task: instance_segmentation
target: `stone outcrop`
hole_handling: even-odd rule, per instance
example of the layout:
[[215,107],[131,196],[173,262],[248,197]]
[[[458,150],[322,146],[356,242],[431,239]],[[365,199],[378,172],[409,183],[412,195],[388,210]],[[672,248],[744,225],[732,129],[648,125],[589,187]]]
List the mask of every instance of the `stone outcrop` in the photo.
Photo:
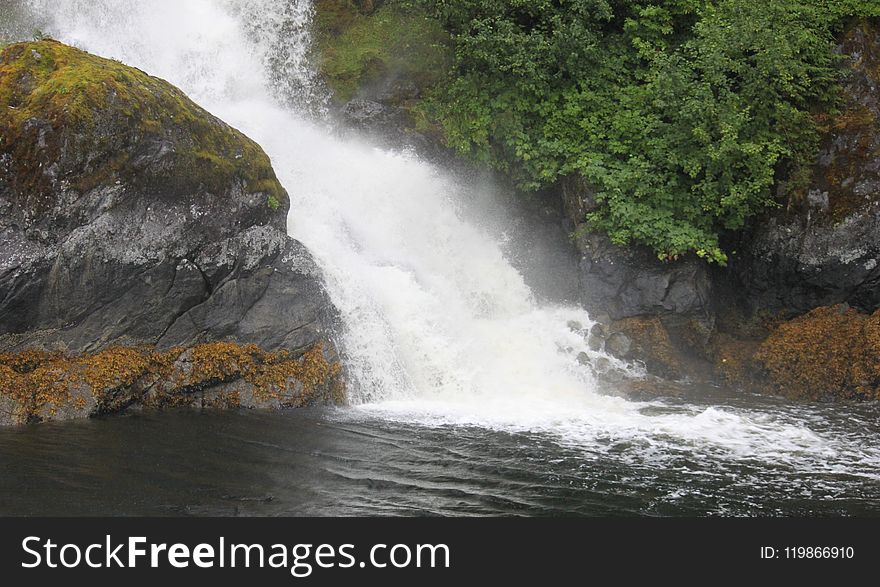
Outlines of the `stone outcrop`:
[[[322,288],[319,271],[305,247],[285,234],[290,201],[260,146],[197,106],[172,85],[132,68],[48,40],[8,46],[0,55],[0,351],[16,354],[33,350],[62,353],[65,361],[83,361],[109,349],[142,348],[179,360],[188,349],[219,341],[253,347],[253,353],[285,352],[294,360],[319,347],[328,365],[337,361],[329,334],[334,311]],[[15,414],[11,421],[22,421],[21,406],[9,408],[9,394],[21,392],[19,382],[34,378],[38,367],[20,367],[11,359],[0,363],[1,412]],[[150,387],[117,373],[114,380],[126,383],[110,391],[117,394]],[[209,378],[194,386],[180,388],[184,394],[231,382]],[[103,397],[92,385],[91,408],[77,413],[97,413]],[[26,407],[26,418],[51,418]],[[67,372],[57,365],[47,371],[45,376]],[[286,383],[272,389],[283,394]]]
[[825,134],[810,188],[804,197],[788,202],[787,206],[759,222],[740,238],[739,254],[732,260],[731,269],[745,289],[745,295],[753,311],[760,309],[790,316],[804,313],[816,307],[845,302],[864,311],[873,311],[880,306],[880,25],[862,22],[847,33],[840,47],[848,62],[850,72],[844,86],[844,102],[840,115],[823,117]]

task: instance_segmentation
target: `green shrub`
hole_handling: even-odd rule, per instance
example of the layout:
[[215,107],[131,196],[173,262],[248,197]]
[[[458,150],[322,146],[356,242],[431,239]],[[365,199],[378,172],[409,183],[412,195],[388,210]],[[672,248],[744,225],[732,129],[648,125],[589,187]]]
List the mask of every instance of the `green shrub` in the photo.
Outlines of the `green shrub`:
[[588,218],[590,227],[606,231],[616,244],[639,243],[652,247],[662,259],[692,252],[722,265],[727,260],[717,241],[720,231],[740,229],[748,218],[773,204],[776,196],[803,191],[820,137],[813,114],[834,109],[842,71],[834,52],[834,35],[848,16],[878,14],[878,2],[862,0],[552,0],[418,0],[450,33],[455,52],[454,72],[431,105],[444,128],[448,142],[462,153],[509,174],[524,190],[538,190],[569,174],[580,174],[595,188],[602,207]]

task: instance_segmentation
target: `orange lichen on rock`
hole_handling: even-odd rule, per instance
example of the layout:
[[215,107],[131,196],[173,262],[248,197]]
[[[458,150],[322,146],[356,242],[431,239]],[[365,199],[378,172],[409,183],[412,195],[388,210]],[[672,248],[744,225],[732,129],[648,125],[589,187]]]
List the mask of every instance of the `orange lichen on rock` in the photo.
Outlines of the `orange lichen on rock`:
[[81,377],[84,383],[94,390],[109,390],[132,385],[139,378],[152,366],[150,354],[133,348],[119,347],[106,350],[97,354],[80,358],[77,362],[83,367]]
[[63,354],[59,352],[52,352],[37,350],[28,350],[23,352],[12,353],[6,352],[0,353],[0,364],[9,368],[19,373],[26,373],[32,371],[42,365],[63,358]]
[[742,388],[749,388],[760,384],[761,366],[755,356],[760,346],[760,341],[739,339],[725,334],[719,334],[713,340],[711,349],[715,372],[724,383]]
[[175,386],[187,388],[203,388],[212,384],[223,383],[239,380],[250,384],[256,398],[264,400],[274,399],[288,404],[292,399],[291,393],[295,391],[302,398],[312,395],[317,387],[325,384],[338,375],[340,369],[338,364],[331,364],[324,356],[322,344],[316,345],[300,357],[293,357],[288,351],[266,352],[253,345],[243,346],[226,342],[200,344],[181,356],[172,379]]
[[880,399],[880,310],[871,315],[863,314],[845,305],[818,308],[805,315],[779,325],[761,345],[756,358],[768,372],[773,388],[778,392],[790,397],[810,399]]
[[676,351],[666,328],[658,317],[637,316],[623,319],[614,323],[612,328],[613,332],[622,332],[632,340],[635,351],[633,355],[644,361],[650,371],[671,379],[678,379],[687,371],[681,354]]
[[267,352],[254,345],[243,345],[227,342],[211,342],[190,347],[158,351],[149,347],[114,347],[100,352],[72,357],[38,351],[0,354],[0,398],[17,407],[15,423],[35,419],[84,417],[98,413],[113,413],[136,403],[153,407],[186,406],[224,408],[243,406],[250,407],[273,407],[300,406],[312,402],[341,402],[343,397],[339,363],[328,361],[320,343],[297,357],[288,351]]

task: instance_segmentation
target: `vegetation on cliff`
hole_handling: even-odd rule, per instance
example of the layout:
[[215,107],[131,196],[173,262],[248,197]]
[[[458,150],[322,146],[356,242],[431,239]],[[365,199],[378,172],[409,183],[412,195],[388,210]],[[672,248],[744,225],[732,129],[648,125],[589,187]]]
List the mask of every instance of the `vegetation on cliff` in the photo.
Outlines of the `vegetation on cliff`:
[[804,189],[820,136],[814,114],[835,108],[841,70],[834,52],[834,35],[848,15],[880,15],[878,4],[864,1],[736,0],[579,0],[524,2],[517,0],[424,0],[423,4],[451,34],[455,50],[454,74],[435,104],[450,144],[471,157],[511,174],[525,190],[540,189],[569,174],[581,174],[595,189],[602,206],[590,216],[592,227],[606,231],[617,244],[639,243],[651,246],[661,258],[673,258],[689,251],[722,264],[727,259],[718,242],[719,231],[741,229],[746,219],[774,202],[774,196]]
[[853,17],[880,17],[880,4],[866,0],[767,0],[576,0],[524,2],[520,0],[388,0],[384,1],[320,0],[316,6],[321,69],[341,103],[397,76],[418,82],[421,99],[403,106],[427,129],[439,123],[446,142],[465,156],[509,174],[524,191],[540,190],[567,176],[580,176],[594,189],[600,206],[587,218],[592,229],[607,232],[616,244],[648,244],[662,260],[691,252],[722,265],[728,258],[718,241],[720,232],[741,229],[749,218],[781,200],[799,198],[807,186],[822,131],[827,129],[837,106],[843,70],[834,51],[835,37]]
[[[449,38],[438,21],[427,16],[423,10],[416,9],[408,2],[393,1],[380,4],[371,0],[355,2],[348,0],[317,0],[315,23],[320,72],[331,90],[335,101],[343,103],[365,92],[381,92],[401,80],[413,86],[415,94],[429,91],[439,85],[451,64],[451,56],[448,48]],[[396,104],[405,107],[415,104]]]

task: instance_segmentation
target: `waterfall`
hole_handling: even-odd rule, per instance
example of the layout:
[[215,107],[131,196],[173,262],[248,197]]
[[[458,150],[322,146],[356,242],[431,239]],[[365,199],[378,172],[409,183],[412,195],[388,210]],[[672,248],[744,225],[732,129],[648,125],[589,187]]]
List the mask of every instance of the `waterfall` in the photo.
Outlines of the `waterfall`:
[[310,32],[314,11],[311,0],[292,0],[285,2],[266,0],[227,0],[226,4],[235,14],[262,56],[264,71],[277,98],[289,107],[322,119],[327,116],[330,95],[312,64],[313,55],[312,38]]
[[308,25],[312,10],[308,0],[152,0],[29,0],[29,7],[46,21],[45,31],[59,39],[100,55],[118,59],[177,85],[199,104],[253,138],[265,149],[291,198],[289,232],[311,250],[323,272],[326,287],[343,320],[339,343],[344,355],[352,401],[366,411],[432,424],[466,424],[545,432],[570,443],[613,444],[622,438],[638,441],[645,455],[664,442],[673,453],[679,446],[708,445],[733,456],[809,454],[821,459],[832,459],[837,450],[799,421],[736,409],[688,405],[674,409],[630,402],[601,393],[590,365],[604,357],[589,348],[584,335],[593,322],[581,307],[537,301],[522,276],[504,255],[503,236],[490,228],[491,220],[466,213],[466,202],[479,190],[410,155],[378,149],[365,142],[339,140],[314,119],[323,112],[327,101],[311,65]]

